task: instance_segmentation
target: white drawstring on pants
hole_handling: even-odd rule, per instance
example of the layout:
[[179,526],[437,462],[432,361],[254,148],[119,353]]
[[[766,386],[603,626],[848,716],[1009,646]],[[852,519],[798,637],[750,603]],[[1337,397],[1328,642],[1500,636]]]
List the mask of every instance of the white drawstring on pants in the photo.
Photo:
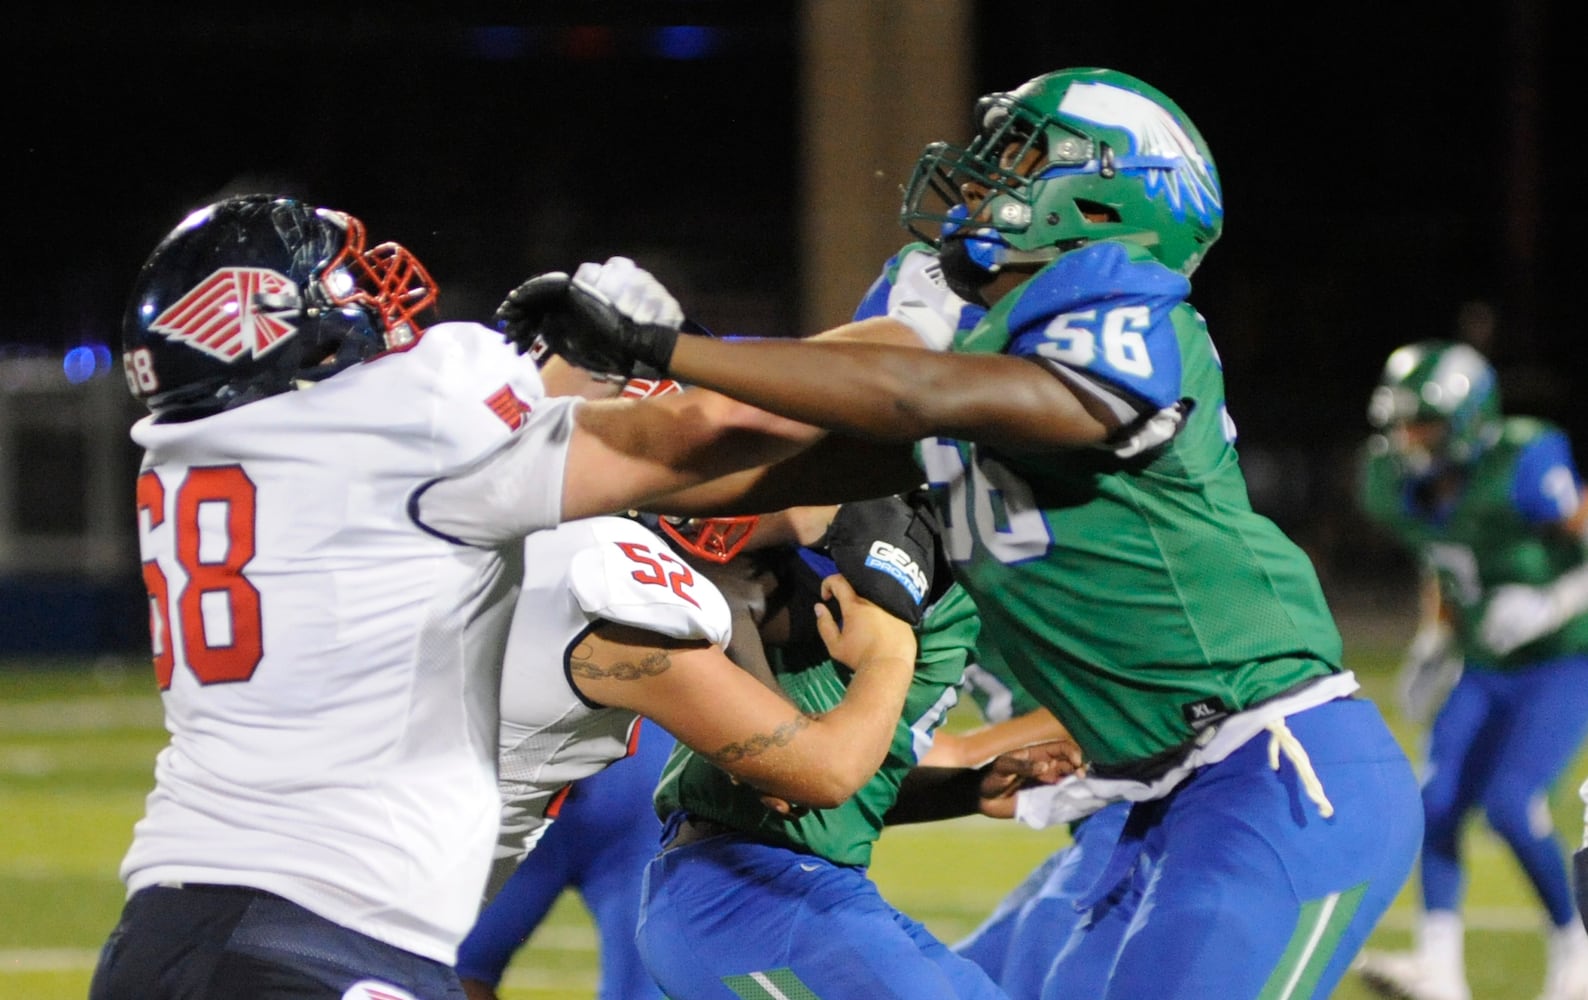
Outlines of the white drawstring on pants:
[[1270,733],[1268,752],[1269,765],[1273,771],[1279,771],[1281,750],[1296,769],[1304,790],[1310,800],[1316,804],[1322,817],[1326,819],[1331,817],[1335,810],[1325,793],[1321,782],[1314,770],[1304,746],[1286,726],[1283,718],[1278,718],[1264,726]]

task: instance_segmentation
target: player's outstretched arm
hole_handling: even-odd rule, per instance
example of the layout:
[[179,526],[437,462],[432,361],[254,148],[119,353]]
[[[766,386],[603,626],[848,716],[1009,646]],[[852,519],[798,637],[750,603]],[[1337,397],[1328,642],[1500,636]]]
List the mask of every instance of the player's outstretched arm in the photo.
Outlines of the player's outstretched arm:
[[791,419],[874,440],[910,443],[933,435],[1023,450],[1083,447],[1102,443],[1118,423],[1105,413],[1094,413],[1051,371],[1033,360],[998,354],[987,355],[940,352],[898,344],[900,323],[883,317],[850,324],[813,339],[724,341],[681,335],[669,365],[674,376]]
[[[715,393],[693,390],[645,400],[610,400],[583,404],[575,415],[563,479],[563,520],[629,509],[655,510],[657,499],[747,470],[773,466],[822,440],[826,432],[809,425],[779,417]],[[734,513],[750,512],[729,502],[725,508]],[[726,500],[730,491],[719,490],[711,496]]]
[[736,778],[768,794],[811,808],[831,808],[843,803],[872,776],[883,761],[894,734],[914,670],[916,642],[912,627],[859,597],[841,576],[826,580],[823,591],[838,601],[842,625],[824,608],[818,608],[818,626],[832,656],[855,670],[845,698],[836,708],[818,717],[806,714],[735,666],[715,645],[675,640],[629,626],[603,625],[594,630],[570,655],[570,672],[581,693],[591,701],[644,714]]
[[539,276],[524,285],[526,289],[549,277],[557,278],[561,299],[550,307],[504,316],[504,334],[521,344],[541,339],[555,352],[584,367],[625,375],[641,369],[666,373],[690,385],[704,387],[796,421],[883,441],[912,442],[933,434],[1018,449],[1038,449],[1100,445],[1120,424],[1105,406],[1076,394],[1053,372],[1035,361],[1003,355],[957,354],[927,350],[913,329],[897,318],[876,318],[848,324],[807,340],[726,340],[682,333],[677,323],[652,323],[660,302],[681,316],[671,295],[654,277],[627,258],[616,257],[601,265],[583,264],[575,276]]

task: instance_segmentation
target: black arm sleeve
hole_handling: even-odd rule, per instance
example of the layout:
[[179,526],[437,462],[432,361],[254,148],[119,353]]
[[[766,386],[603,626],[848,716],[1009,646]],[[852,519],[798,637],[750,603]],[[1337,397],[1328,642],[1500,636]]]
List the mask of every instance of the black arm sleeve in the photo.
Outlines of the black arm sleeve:
[[980,809],[980,788],[982,770],[978,768],[958,768],[917,766],[902,781],[897,801],[884,817],[887,825],[924,822],[977,814]]

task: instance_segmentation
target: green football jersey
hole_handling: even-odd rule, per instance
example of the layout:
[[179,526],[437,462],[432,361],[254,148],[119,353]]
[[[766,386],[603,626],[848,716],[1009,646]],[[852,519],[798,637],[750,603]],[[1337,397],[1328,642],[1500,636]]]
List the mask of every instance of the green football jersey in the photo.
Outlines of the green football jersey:
[[995,646],[986,640],[978,644],[975,657],[966,669],[962,690],[975,704],[984,722],[990,724],[999,723],[1035,710],[1041,706],[1023,687]]
[[1176,438],[1139,459],[1122,459],[1103,449],[1018,453],[947,439],[921,441],[916,455],[938,499],[955,575],[980,608],[984,640],[997,647],[1023,686],[1062,720],[1101,774],[1137,777],[1176,757],[1210,724],[1341,668],[1341,640],[1310,559],[1273,523],[1252,510],[1235,448],[1219,360],[1201,316],[1185,301],[1190,283],[1139,248],[1109,241],[1065,253],[997,304],[975,328],[955,335],[953,351],[1013,354],[1058,364],[1115,394],[1161,409],[1186,399],[1194,406]]
[[1563,532],[1541,530],[1540,517],[1548,519],[1553,491],[1578,489],[1562,431],[1541,419],[1516,416],[1503,419],[1500,436],[1466,469],[1464,483],[1453,498],[1437,509],[1430,508],[1413,483],[1403,476],[1383,439],[1375,437],[1364,451],[1359,488],[1361,505],[1366,515],[1412,552],[1436,575],[1445,606],[1453,611],[1453,625],[1469,662],[1509,670],[1567,654],[1588,651],[1588,615],[1579,615],[1558,631],[1500,657],[1484,645],[1478,628],[1494,588],[1506,584],[1546,585],[1584,562],[1583,544]]
[[[657,813],[664,818],[676,809],[732,827],[762,841],[820,856],[840,865],[868,866],[872,848],[883,827],[885,815],[895,803],[902,780],[930,746],[931,736],[957,701],[957,687],[977,641],[979,622],[975,607],[962,588],[953,585],[928,610],[918,629],[919,652],[916,670],[888,753],[877,773],[841,806],[782,816],[763,805],[755,788],[738,783],[709,761],[680,743],[667,762],[654,797]],[[802,710],[815,715],[835,708],[843,698],[850,672],[827,659],[819,641],[801,652],[773,651],[775,674],[780,686]]]

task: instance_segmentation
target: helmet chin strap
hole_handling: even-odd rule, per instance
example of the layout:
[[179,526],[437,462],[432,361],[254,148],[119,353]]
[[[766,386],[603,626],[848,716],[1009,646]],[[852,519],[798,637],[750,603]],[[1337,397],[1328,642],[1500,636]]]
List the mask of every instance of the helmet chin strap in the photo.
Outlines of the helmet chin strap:
[[946,239],[938,253],[945,281],[950,289],[961,298],[984,308],[990,307],[982,292],[1008,267],[1039,267],[1055,259],[1068,249],[1056,247],[1032,251],[1018,250],[989,240],[971,239]]
[[[995,279],[1001,267],[997,264],[984,263],[980,253],[973,253],[972,241],[961,239],[952,239],[945,242],[939,253],[943,276],[950,290],[962,299],[985,308],[989,305],[982,296],[983,289]],[[985,245],[984,241],[974,241],[979,245]]]

